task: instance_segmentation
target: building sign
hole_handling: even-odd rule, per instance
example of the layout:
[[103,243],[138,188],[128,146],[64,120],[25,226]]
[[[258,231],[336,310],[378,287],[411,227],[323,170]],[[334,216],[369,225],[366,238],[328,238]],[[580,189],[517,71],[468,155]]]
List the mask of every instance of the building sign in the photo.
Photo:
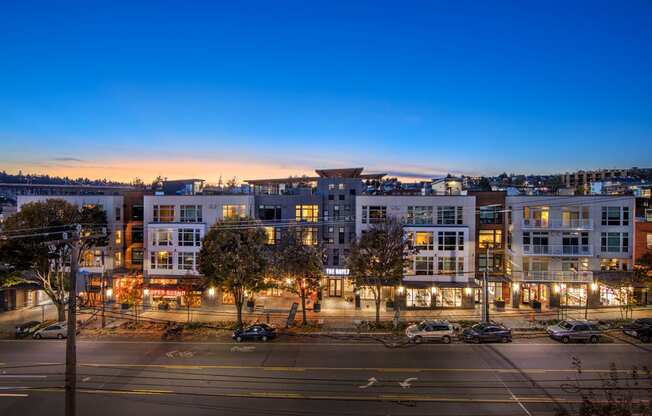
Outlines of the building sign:
[[349,274],[349,269],[347,268],[326,268],[326,274],[330,276],[348,276]]

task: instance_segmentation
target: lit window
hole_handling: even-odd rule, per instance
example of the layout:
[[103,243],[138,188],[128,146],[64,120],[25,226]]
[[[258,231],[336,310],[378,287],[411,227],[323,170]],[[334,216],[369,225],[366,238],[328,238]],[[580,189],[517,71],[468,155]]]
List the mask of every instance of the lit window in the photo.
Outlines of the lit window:
[[297,222],[303,221],[306,222],[318,222],[319,216],[319,205],[295,205],[295,217]]
[[154,222],[174,222],[174,205],[153,205],[153,218]]
[[233,219],[242,218],[246,217],[246,205],[223,205],[223,219]]

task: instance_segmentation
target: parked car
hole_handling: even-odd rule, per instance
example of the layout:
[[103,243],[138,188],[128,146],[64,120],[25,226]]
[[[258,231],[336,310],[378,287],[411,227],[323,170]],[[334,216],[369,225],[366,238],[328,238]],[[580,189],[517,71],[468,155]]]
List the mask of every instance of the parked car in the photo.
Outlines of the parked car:
[[408,326],[405,331],[407,336],[411,342],[420,343],[424,341],[436,340],[441,341],[447,344],[451,342],[455,335],[455,331],[452,325],[446,321],[422,321],[421,323]]
[[555,325],[547,327],[547,332],[552,339],[558,340],[564,343],[568,343],[571,341],[588,341],[592,343],[598,343],[602,332],[596,325],[585,320],[564,320]]
[[33,332],[38,328],[41,323],[38,321],[30,321],[16,326],[15,329],[15,337],[17,338],[21,338],[27,336]]
[[64,322],[60,322],[53,324],[46,327],[38,330],[34,333],[33,338],[37,339],[46,338],[54,338],[61,339],[66,338],[67,334],[67,324]]
[[264,342],[276,338],[276,329],[266,324],[255,324],[245,328],[236,329],[231,337],[238,342],[241,342],[247,340],[260,340]]
[[643,342],[650,342],[652,339],[652,318],[641,318],[636,320],[632,323],[623,325],[623,332],[628,335],[632,336],[639,339]]
[[467,342],[472,342],[476,343],[485,342],[501,342],[506,343],[512,341],[512,334],[511,330],[503,325],[496,323],[480,323],[466,329],[462,333],[462,339]]

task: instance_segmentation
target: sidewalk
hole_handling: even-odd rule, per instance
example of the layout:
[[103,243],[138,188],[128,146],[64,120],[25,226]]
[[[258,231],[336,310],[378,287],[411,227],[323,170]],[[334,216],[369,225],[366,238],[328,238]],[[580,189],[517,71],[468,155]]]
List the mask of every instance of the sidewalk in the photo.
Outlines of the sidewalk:
[[[361,321],[375,321],[375,311],[372,307],[363,309],[337,310],[323,310],[318,313],[307,311],[309,321],[321,323],[328,328],[351,328]],[[532,326],[533,321],[557,319],[559,315],[557,310],[548,310],[537,313],[528,308],[512,309],[508,308],[504,311],[498,312],[491,309],[490,314],[490,319],[501,322],[510,327],[519,328],[527,328]],[[463,310],[457,309],[446,310],[442,309],[435,310],[401,311],[401,321],[417,321],[425,319],[445,319],[451,321],[470,320],[477,321],[481,319],[481,307]],[[223,305],[215,307],[196,309],[191,309],[190,322],[219,322],[234,321],[236,316],[235,307],[231,305]],[[277,322],[285,323],[289,310],[275,309],[271,311],[256,311],[252,313],[243,311],[243,319],[248,321]],[[186,322],[188,318],[187,310],[172,310],[168,311],[148,310],[138,314],[144,318],[168,321]],[[622,319],[621,309],[617,308],[588,309],[588,320],[601,320]],[[652,307],[640,307],[633,310],[633,318],[652,317]],[[565,311],[566,319],[584,319],[585,309],[569,309]],[[381,321],[391,321],[395,312],[382,310],[381,315]],[[301,311],[297,311],[295,321],[301,321]]]

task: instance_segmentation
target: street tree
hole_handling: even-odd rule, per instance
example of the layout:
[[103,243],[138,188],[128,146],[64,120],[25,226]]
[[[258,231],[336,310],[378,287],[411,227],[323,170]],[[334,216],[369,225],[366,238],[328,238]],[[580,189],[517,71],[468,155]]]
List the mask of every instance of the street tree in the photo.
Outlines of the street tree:
[[265,244],[267,236],[264,230],[252,218],[243,218],[241,219],[227,219],[220,221],[214,225],[204,238],[199,256],[199,270],[204,276],[206,286],[215,286],[220,287],[233,295],[237,314],[237,325],[242,327],[242,308],[247,294],[256,292],[266,286],[265,275],[269,265],[268,252]]
[[300,296],[302,311],[302,325],[307,325],[306,306],[306,298],[312,292],[319,290],[320,282],[322,276],[323,260],[323,249],[318,245],[310,243],[306,244],[301,237],[301,227],[294,227],[284,233],[274,251],[273,266],[274,273],[280,280],[281,287]]
[[374,224],[351,245],[350,253],[347,260],[350,276],[356,288],[369,287],[374,297],[376,317],[376,323],[380,323],[380,311],[382,288],[386,286],[399,286],[405,269],[409,264],[410,258],[415,252],[410,241],[405,238],[402,225],[396,217],[388,217],[385,221]]
[[65,320],[65,308],[70,279],[70,245],[63,241],[66,232],[69,236],[77,225],[81,225],[82,252],[91,247],[103,246],[107,244],[108,238],[97,231],[107,228],[106,213],[97,206],[80,208],[63,200],[49,199],[42,202],[34,202],[23,205],[20,211],[10,217],[5,221],[2,233],[4,238],[0,241],[0,261],[9,272],[4,274],[1,284],[5,286],[28,284],[44,291],[56,307],[59,321]]

